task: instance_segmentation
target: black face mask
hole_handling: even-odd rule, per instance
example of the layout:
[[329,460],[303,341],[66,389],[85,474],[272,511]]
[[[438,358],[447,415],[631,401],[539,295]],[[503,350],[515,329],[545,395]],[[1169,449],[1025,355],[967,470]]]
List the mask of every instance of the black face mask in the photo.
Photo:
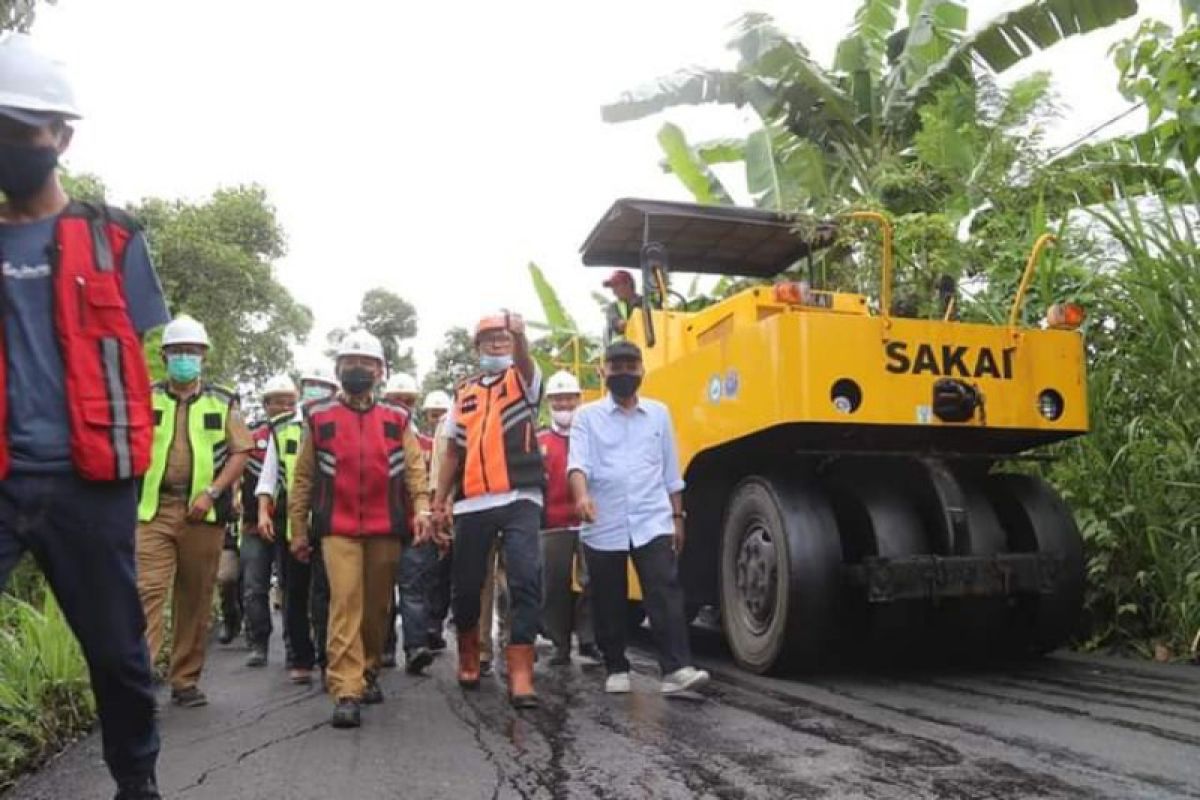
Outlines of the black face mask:
[[606,386],[616,399],[627,399],[633,396],[637,391],[641,384],[642,379],[640,375],[622,373],[611,375],[606,377]]
[[372,371],[364,367],[353,367],[343,370],[340,376],[341,386],[348,395],[361,395],[367,393],[374,387],[375,377]]
[[7,197],[18,201],[32,197],[44,187],[52,172],[58,163],[58,152],[54,147],[24,145],[5,142],[0,142],[0,191]]

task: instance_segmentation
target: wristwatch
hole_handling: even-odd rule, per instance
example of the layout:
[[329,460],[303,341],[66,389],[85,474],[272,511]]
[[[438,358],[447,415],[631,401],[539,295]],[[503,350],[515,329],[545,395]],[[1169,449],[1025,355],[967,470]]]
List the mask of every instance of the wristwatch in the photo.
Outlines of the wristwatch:
[[216,500],[220,496],[220,492],[215,488],[215,486],[211,484],[205,488],[204,491],[212,500]]

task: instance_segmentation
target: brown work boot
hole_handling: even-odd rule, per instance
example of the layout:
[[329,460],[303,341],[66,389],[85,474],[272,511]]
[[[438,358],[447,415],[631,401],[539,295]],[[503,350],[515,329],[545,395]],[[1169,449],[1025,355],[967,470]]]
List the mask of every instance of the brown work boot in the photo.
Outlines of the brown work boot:
[[533,687],[533,670],[535,654],[533,645],[509,645],[506,649],[506,658],[511,705],[519,709],[538,707],[539,701]]
[[478,688],[480,681],[480,657],[479,628],[476,626],[468,630],[458,632],[458,657],[459,661],[458,676],[459,685],[465,688]]

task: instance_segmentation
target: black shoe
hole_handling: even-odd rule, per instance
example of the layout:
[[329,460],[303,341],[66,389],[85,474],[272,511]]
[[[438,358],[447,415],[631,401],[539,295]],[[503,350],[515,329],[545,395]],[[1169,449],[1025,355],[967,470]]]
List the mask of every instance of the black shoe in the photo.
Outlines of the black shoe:
[[344,729],[361,727],[361,715],[359,701],[347,698],[337,701],[331,720],[332,727]]
[[258,668],[266,666],[268,662],[268,655],[266,647],[260,646],[252,646],[250,655],[246,658],[245,666],[252,668]]
[[161,795],[158,790],[154,776],[118,782],[118,793],[113,800],[161,800]]
[[440,633],[430,633],[428,637],[428,649],[433,652],[440,652],[447,649],[447,642],[443,635]]
[[386,652],[382,655],[380,663],[383,668],[393,668],[397,666],[397,661],[395,651],[390,652]]
[[549,662],[551,666],[569,666],[572,662],[570,649],[569,646],[564,648],[556,648]]
[[493,666],[491,660],[485,659],[480,659],[480,676],[488,676],[493,674]]
[[224,619],[221,624],[221,628],[218,640],[220,644],[227,645],[233,642],[240,632],[240,622],[229,619]]
[[176,705],[187,708],[193,708],[207,705],[208,701],[204,693],[197,686],[192,686],[182,689],[173,689],[171,695],[171,702]]
[[433,655],[427,647],[418,647],[406,654],[406,658],[405,671],[410,675],[421,675],[423,671],[433,663]]
[[592,643],[579,645],[578,652],[584,666],[594,666],[603,663],[603,657],[602,653],[596,644]]
[[376,677],[374,676],[368,676],[366,680],[366,685],[361,700],[362,704],[381,704],[384,700],[384,695]]

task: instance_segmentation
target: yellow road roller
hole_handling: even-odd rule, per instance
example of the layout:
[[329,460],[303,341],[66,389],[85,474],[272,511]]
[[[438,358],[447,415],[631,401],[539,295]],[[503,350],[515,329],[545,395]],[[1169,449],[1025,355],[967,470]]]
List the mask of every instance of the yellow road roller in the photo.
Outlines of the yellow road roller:
[[[1015,656],[1050,651],[1067,639],[1081,611],[1084,582],[1083,544],[1072,515],[1054,489],[1019,463],[1044,456],[1035,449],[1086,432],[1088,424],[1081,309],[1057,305],[1037,327],[1020,323],[1024,298],[1046,237],[1032,251],[1005,325],[957,321],[952,310],[928,319],[899,315],[892,303],[891,227],[884,216],[868,212],[852,215],[877,224],[882,236],[878,298],[785,279],[837,238],[838,221],[814,223],[765,210],[622,198],[605,213],[581,247],[584,265],[639,269],[647,300],[625,335],[643,348],[646,370],[642,393],[665,402],[673,413],[686,486],[687,538],[679,569],[690,608],[718,605],[728,645],[740,666],[758,672],[814,668],[859,651],[885,663],[914,655]],[[689,311],[669,286],[670,270],[769,279],[700,310]]]

